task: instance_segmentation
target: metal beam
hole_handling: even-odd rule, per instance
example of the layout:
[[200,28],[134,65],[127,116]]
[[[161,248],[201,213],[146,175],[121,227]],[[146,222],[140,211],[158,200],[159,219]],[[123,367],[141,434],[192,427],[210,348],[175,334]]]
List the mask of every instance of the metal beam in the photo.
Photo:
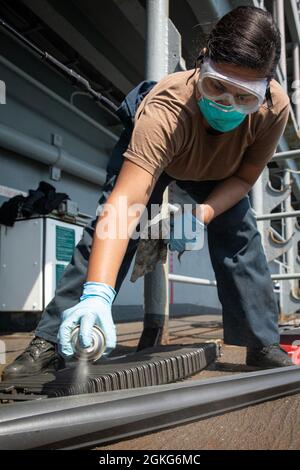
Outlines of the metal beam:
[[67,43],[73,48],[76,46],[76,51],[98,71],[102,75],[121,91],[126,94],[133,86],[133,85],[119,68],[110,62],[99,49],[89,42],[83,34],[77,29],[63,16],[45,0],[22,0],[23,3],[40,18]]
[[287,92],[287,73],[286,50],[286,45],[285,22],[285,11],[284,0],[273,0],[273,3],[276,14],[277,24],[280,31],[281,37],[281,54],[279,63],[281,71],[283,76],[283,80],[281,84]]
[[300,158],[300,149],[295,149],[297,150],[292,150],[280,152],[276,153],[272,158],[272,162],[275,161],[275,162],[280,161],[284,161],[287,159],[296,159]]
[[[146,274],[144,278],[144,308],[145,312],[144,323],[144,329],[139,342],[138,350],[159,344],[168,342],[169,291],[168,277],[169,267],[169,260],[167,256],[167,260],[165,264],[158,262],[153,272]],[[168,74],[169,60],[168,28],[169,12],[169,0],[147,0],[147,31],[146,54],[146,79],[151,80],[158,81]],[[166,190],[163,197],[164,208],[167,206],[168,198],[168,190]]]
[[169,281],[183,283],[193,284],[207,286],[215,287],[217,286],[217,282],[206,279],[198,278],[170,273],[168,277]]
[[105,182],[106,176],[106,171],[96,166],[83,161],[70,154],[65,150],[49,144],[38,139],[34,138],[7,126],[0,124],[0,146],[24,157],[32,159],[44,164],[58,167],[62,170],[77,177],[97,185],[101,185]]
[[178,71],[182,71],[186,70],[186,66],[185,61],[182,56],[182,46],[181,35],[171,20],[169,18],[168,25],[168,41],[169,45],[168,49],[169,63],[168,69],[169,73],[173,73]]
[[[129,81],[135,84],[143,80],[145,54],[144,56],[144,42],[138,32],[131,25],[123,11],[111,0],[102,0],[103,7],[99,9],[99,4],[93,0],[72,0],[72,7],[68,7],[68,2],[62,2],[59,0],[54,0],[51,4],[59,4],[58,11],[62,14],[76,27],[80,30],[91,43],[108,57],[113,64],[118,64],[118,67],[126,76]],[[77,18],[81,18],[80,22]],[[73,14],[70,14],[70,9]]]
[[[190,276],[186,276],[175,274],[171,273],[173,274],[169,274],[169,281],[181,283],[200,285],[206,286],[215,287],[217,286],[217,282],[213,280],[192,277]],[[290,273],[288,274],[272,274],[271,277],[272,280],[283,280],[300,279],[300,273]]]
[[[146,11],[139,2],[138,0],[111,0],[120,10],[133,27],[140,35],[145,41],[146,39],[147,22],[146,19]],[[181,41],[180,34],[171,20],[168,20],[169,36],[169,73],[181,70],[185,70],[185,64],[182,58],[181,47]]]
[[266,214],[261,214],[256,216],[256,220],[258,221],[267,220],[272,220],[283,219],[293,217],[300,217],[300,210],[298,211],[285,212],[281,212]]
[[300,273],[290,273],[288,274],[275,274],[271,275],[272,280],[285,280],[300,279]]
[[0,446],[2,450],[10,449],[14,450],[39,448],[50,449],[68,449],[91,448],[97,445],[171,427],[198,420],[284,396],[300,392],[300,367],[289,367],[205,380],[200,380],[133,390],[51,399],[39,402],[18,403],[13,406],[2,406],[0,418]]
[[147,37],[146,52],[147,56],[146,69],[146,78],[149,80],[154,80],[158,81],[168,74],[168,32],[169,10],[169,0],[147,0]]
[[299,44],[300,44],[300,26],[299,11],[297,5],[297,1],[295,0],[286,0],[284,1],[285,7],[286,19],[287,19],[289,30],[292,40],[292,42]]
[[144,39],[146,39],[146,12],[138,0],[109,0],[117,6],[134,28],[140,35]]
[[293,48],[293,95],[297,96],[296,102],[294,102],[296,123],[300,132],[300,101],[299,97],[300,81],[300,43],[294,43]]
[[[298,264],[296,267],[296,260],[298,253],[298,245],[293,238],[295,234],[295,220],[291,217],[287,217],[289,218],[284,218],[284,222],[282,225],[284,236],[286,240],[293,239],[293,242],[287,251],[283,254],[283,261],[285,261],[288,267],[288,274],[293,274],[290,272],[297,270]],[[287,213],[294,214],[294,209],[291,203],[291,194],[289,194],[287,198],[283,202],[282,207],[284,212]],[[283,183],[284,187],[291,187],[291,174],[287,169],[283,176]],[[295,291],[298,287],[298,282],[293,281],[289,284],[291,284],[291,292]],[[297,279],[296,277],[292,279]]]
[[0,55],[0,64],[20,77],[24,80],[32,85],[53,100],[61,105],[68,110],[75,114],[82,119],[95,128],[99,131],[108,139],[112,141],[112,145],[116,143],[118,139],[117,135],[116,135],[107,128],[99,123],[84,112],[59,95],[39,81],[34,78],[18,67],[7,59]]
[[206,34],[211,28],[213,24],[217,22],[219,18],[223,16],[231,10],[232,10],[232,6],[228,0],[203,0],[199,1],[195,0],[187,0],[187,2],[199,22],[200,26]]
[[[299,169],[295,159],[291,158],[280,160],[279,160],[277,165],[281,168],[287,168],[291,170],[296,172],[300,170]],[[300,200],[300,175],[296,173],[292,173],[293,186],[292,187],[297,200]],[[289,151],[289,146],[285,137],[283,136],[282,136],[279,142],[279,143],[278,147],[281,152],[285,152]]]

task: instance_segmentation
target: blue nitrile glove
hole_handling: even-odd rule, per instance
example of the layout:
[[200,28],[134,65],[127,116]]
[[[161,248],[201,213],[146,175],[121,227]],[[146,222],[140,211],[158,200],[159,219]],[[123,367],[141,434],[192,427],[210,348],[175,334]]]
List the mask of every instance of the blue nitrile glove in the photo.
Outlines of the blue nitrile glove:
[[177,251],[181,253],[186,250],[200,250],[204,245],[204,233],[205,225],[197,218],[193,215],[191,211],[180,211],[180,213],[176,213],[173,215],[171,215],[170,224],[170,234],[169,245],[170,251]]
[[79,340],[84,348],[91,346],[91,335],[93,326],[96,325],[100,327],[105,335],[106,343],[106,347],[104,355],[108,355],[116,346],[116,329],[112,318],[111,309],[112,303],[117,292],[110,286],[104,283],[92,282],[86,282],[83,289],[83,293],[78,304],[64,311],[62,315],[62,321],[58,335],[58,339],[61,353],[66,356],[72,356],[74,352],[70,343],[71,333],[74,327],[80,324]]

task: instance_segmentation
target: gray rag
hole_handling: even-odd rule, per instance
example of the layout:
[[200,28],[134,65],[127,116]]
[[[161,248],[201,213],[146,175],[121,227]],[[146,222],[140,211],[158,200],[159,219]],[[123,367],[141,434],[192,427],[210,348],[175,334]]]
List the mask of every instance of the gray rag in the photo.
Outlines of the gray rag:
[[[170,215],[164,218],[163,219],[161,214],[155,217],[141,233],[141,237],[138,243],[133,270],[130,279],[131,282],[135,282],[140,277],[154,270],[158,262],[166,263],[168,248],[168,239],[166,236],[169,230]],[[178,259],[180,262],[180,259],[185,250],[178,253]],[[142,235],[147,233],[147,237]],[[169,204],[168,207],[172,207]]]
[[132,272],[130,280],[131,282],[135,282],[138,278],[145,275],[146,273],[151,272],[155,269],[155,267],[158,262],[165,263],[167,259],[167,253],[168,247],[164,240],[160,239],[141,239],[138,244],[133,271]]

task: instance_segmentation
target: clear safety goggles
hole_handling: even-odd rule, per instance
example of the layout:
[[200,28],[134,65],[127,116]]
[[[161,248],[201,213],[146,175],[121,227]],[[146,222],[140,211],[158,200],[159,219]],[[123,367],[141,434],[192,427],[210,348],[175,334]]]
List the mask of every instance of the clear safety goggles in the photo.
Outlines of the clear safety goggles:
[[[250,114],[258,110],[264,101],[268,83],[268,79],[253,80],[249,81],[227,76],[219,72],[215,69],[211,60],[207,59],[201,64],[200,77],[198,83],[198,87],[201,94],[213,101],[226,101],[238,111],[245,114]],[[234,90],[232,90],[232,86],[234,86]]]

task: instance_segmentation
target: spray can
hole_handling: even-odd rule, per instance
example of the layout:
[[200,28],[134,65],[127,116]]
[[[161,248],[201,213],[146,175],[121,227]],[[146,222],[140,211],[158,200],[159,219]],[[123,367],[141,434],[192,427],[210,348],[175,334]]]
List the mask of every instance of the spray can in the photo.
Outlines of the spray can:
[[93,326],[92,333],[92,339],[91,346],[87,348],[83,348],[80,343],[79,336],[80,327],[78,324],[73,330],[71,334],[71,343],[74,353],[75,357],[82,359],[83,358],[90,362],[95,362],[101,357],[104,352],[106,348],[106,342],[104,334],[102,330],[96,325]]

